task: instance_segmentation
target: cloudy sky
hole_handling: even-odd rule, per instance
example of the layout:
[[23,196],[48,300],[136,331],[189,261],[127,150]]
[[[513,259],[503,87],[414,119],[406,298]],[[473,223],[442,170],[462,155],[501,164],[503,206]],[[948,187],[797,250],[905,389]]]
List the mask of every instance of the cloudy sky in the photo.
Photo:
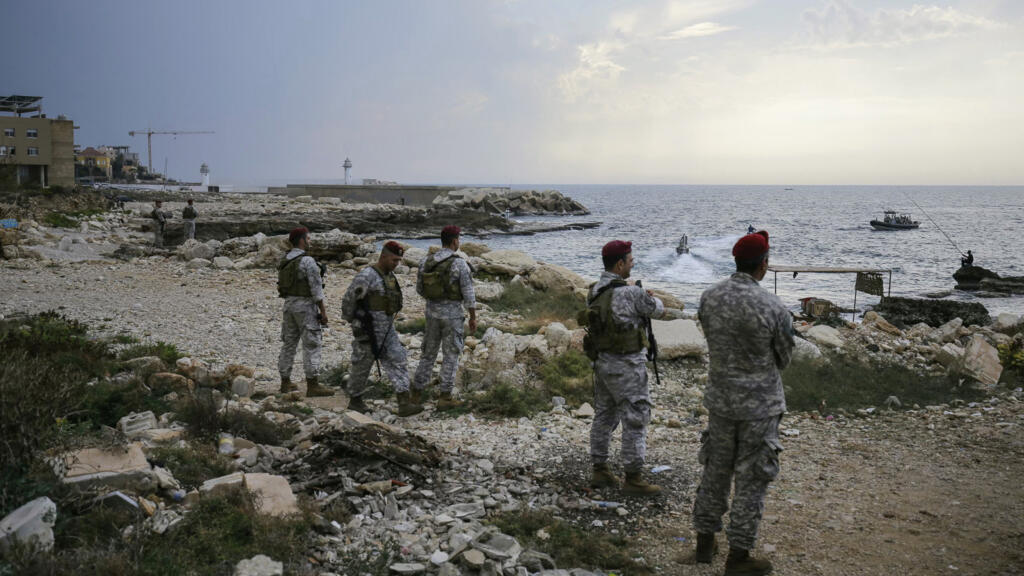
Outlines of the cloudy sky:
[[154,166],[161,170],[166,157],[171,176],[196,179],[201,162],[210,163],[215,181],[253,183],[341,178],[344,157],[352,157],[355,175],[421,183],[882,184],[1024,184],[1024,3],[1016,0],[954,0],[946,3],[856,0],[662,0],[641,3],[580,0],[350,1],[271,1],[77,2],[3,2],[0,43],[4,55],[0,92],[44,96],[44,112],[74,118],[80,145],[130,144],[145,156],[145,137],[129,138],[129,129],[214,130],[216,135],[154,137]]

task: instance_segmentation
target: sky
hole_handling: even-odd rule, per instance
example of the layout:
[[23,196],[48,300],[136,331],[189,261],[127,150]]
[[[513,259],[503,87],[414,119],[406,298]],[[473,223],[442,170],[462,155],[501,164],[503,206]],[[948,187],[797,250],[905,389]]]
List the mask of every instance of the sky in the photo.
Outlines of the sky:
[[352,158],[354,178],[378,178],[406,183],[569,184],[803,184],[1024,185],[1024,2],[1013,0],[962,0],[943,3],[859,0],[668,0],[620,2],[598,0],[330,1],[132,1],[0,0],[0,93],[42,96],[47,115],[67,114],[79,127],[74,141],[81,146],[130,144],[145,161],[145,136],[129,137],[129,130],[209,130],[213,135],[153,136],[154,169],[197,182],[201,162],[210,164],[213,183],[300,183],[343,178],[343,159]]

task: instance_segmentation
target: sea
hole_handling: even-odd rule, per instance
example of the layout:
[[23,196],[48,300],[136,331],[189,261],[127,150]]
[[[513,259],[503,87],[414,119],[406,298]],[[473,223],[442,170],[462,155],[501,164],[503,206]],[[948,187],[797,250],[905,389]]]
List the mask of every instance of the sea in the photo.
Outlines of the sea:
[[[929,186],[757,186],[641,185],[528,185],[514,189],[556,189],[587,206],[591,215],[517,218],[521,221],[602,222],[597,228],[542,233],[530,236],[494,236],[463,239],[484,242],[493,249],[522,250],[540,261],[562,265],[592,280],[601,272],[600,249],[606,242],[616,239],[632,241],[635,263],[631,278],[642,280],[645,287],[660,288],[682,299],[689,310],[696,310],[702,291],[735,271],[730,248],[751,227],[770,232],[771,265],[868,268],[891,270],[891,289],[888,274],[884,274],[885,288],[892,296],[922,297],[949,292],[948,299],[982,303],[993,315],[1004,312],[1024,314],[1024,297],[988,297],[955,290],[952,275],[960,265],[961,251],[972,250],[976,264],[1006,276],[1024,276],[1024,187]],[[797,310],[803,297],[825,298],[846,309],[854,306],[855,274],[768,273],[761,285],[777,293],[786,305]],[[884,210],[906,212],[921,223],[917,230],[875,231],[868,222],[881,218]],[[856,307],[860,313],[878,303],[879,297],[857,292]],[[689,237],[690,254],[677,255],[675,248],[683,234]]]

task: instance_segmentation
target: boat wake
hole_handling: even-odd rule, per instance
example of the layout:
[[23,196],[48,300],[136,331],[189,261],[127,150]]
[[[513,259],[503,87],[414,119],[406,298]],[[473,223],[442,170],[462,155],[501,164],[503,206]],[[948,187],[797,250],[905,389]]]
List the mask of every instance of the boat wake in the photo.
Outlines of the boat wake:
[[689,254],[676,254],[674,247],[666,247],[651,251],[645,258],[650,260],[654,270],[653,274],[659,281],[672,283],[691,284],[708,284],[719,280],[733,264],[731,249],[739,236],[733,235],[723,237],[701,238],[691,239]]

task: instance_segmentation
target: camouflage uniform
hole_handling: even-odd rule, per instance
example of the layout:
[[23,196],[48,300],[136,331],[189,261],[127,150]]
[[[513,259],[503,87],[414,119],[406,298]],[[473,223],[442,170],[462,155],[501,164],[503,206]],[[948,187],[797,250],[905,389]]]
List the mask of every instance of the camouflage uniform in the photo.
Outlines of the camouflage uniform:
[[[594,390],[595,414],[590,433],[591,460],[595,464],[607,463],[611,436],[617,426],[622,423],[622,461],[626,472],[639,472],[644,465],[646,446],[646,427],[650,420],[651,404],[649,392],[645,348],[631,354],[618,354],[601,351],[594,366]],[[664,312],[664,306],[660,300],[650,295],[641,287],[627,286],[613,289],[611,306],[614,319],[620,324],[643,328],[648,317],[660,317]],[[621,276],[605,270],[596,284],[591,288],[590,297],[594,297],[601,288]]]
[[154,247],[163,247],[163,238],[166,221],[166,217],[162,210],[155,207],[151,214],[154,221]]
[[[461,288],[462,300],[428,299],[425,308],[426,323],[421,358],[414,375],[412,385],[414,389],[421,390],[425,388],[430,378],[439,348],[443,346],[443,358],[440,376],[440,392],[451,392],[454,385],[459,359],[464,343],[464,315],[463,308],[474,309],[476,305],[471,270],[467,262],[461,258],[455,258],[450,267],[451,282]],[[447,248],[443,248],[432,255],[428,255],[420,265],[416,289],[421,296],[424,292],[422,278],[423,271],[428,262],[439,262],[453,255],[453,251]]]
[[304,250],[294,248],[284,257],[289,260],[296,257],[302,257],[298,264],[300,276],[305,277],[309,282],[311,297],[291,296],[285,297],[281,334],[282,346],[279,357],[278,368],[282,380],[289,380],[291,374],[298,343],[302,341],[303,351],[303,368],[306,379],[316,379],[319,373],[322,339],[322,330],[317,303],[323,300],[322,282],[318,266],[313,258],[305,255]]
[[[195,228],[196,218],[198,214],[194,207],[190,206],[186,206],[183,210],[183,215],[184,233],[185,239],[195,239]],[[191,213],[189,210],[191,208]]]
[[[384,371],[387,375],[397,393],[403,393],[409,390],[409,380],[406,351],[400,342],[391,317],[383,311],[372,310],[367,312],[372,319],[374,336],[381,353],[379,360]],[[342,315],[350,324],[354,321],[356,309],[362,305],[360,301],[370,293],[385,294],[384,280],[371,266],[367,266],[356,275],[343,297],[342,306]],[[350,376],[348,383],[348,394],[352,397],[362,396],[368,388],[368,377],[375,361],[368,336],[364,335],[353,339]]]
[[702,434],[698,460],[705,467],[694,505],[694,527],[698,533],[714,533],[722,530],[722,516],[728,507],[730,484],[736,482],[727,533],[731,549],[750,550],[754,548],[768,485],[779,473],[779,453],[783,450],[778,436],[779,423],[786,408],[780,371],[788,365],[794,345],[791,315],[779,299],[763,289],[751,275],[738,272],[704,292],[701,298],[699,316],[709,347],[710,369],[704,404],[710,413],[708,427]]

